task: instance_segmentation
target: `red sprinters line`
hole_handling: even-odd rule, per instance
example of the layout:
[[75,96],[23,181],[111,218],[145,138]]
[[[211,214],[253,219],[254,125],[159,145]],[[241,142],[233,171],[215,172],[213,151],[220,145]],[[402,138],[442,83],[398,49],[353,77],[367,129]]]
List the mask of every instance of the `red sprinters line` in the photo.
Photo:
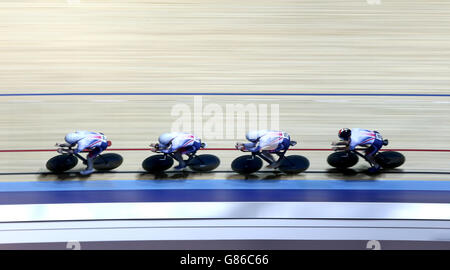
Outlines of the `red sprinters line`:
[[[411,152],[450,152],[450,149],[381,149],[381,151],[390,151]],[[10,153],[31,152],[56,152],[56,149],[6,149],[4,150],[0,150],[0,153]],[[292,148],[288,151],[332,151],[332,148]],[[150,151],[150,148],[112,148],[105,151]],[[234,148],[207,148],[202,150],[219,151],[239,151]]]

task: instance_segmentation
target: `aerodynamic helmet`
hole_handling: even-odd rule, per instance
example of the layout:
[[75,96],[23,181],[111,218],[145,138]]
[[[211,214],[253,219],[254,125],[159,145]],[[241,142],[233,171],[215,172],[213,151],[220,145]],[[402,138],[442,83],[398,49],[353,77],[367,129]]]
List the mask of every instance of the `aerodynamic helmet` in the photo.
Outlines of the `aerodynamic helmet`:
[[171,141],[172,140],[177,136],[177,133],[164,133],[160,135],[158,139],[159,143],[163,145],[168,145]]
[[343,128],[339,130],[338,137],[343,140],[349,140],[351,136],[351,130],[348,128]]
[[252,131],[248,131],[246,134],[246,136],[247,140],[253,142],[257,140],[260,136],[259,135],[259,131],[253,130]]

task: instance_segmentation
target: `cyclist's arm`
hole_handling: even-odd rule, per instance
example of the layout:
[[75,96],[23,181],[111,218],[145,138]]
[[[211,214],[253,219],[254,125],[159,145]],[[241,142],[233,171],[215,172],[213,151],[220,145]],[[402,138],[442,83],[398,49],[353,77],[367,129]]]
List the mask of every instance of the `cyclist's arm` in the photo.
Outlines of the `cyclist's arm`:
[[244,145],[245,149],[251,152],[256,152],[260,150],[260,146],[258,141],[257,143],[244,143]]

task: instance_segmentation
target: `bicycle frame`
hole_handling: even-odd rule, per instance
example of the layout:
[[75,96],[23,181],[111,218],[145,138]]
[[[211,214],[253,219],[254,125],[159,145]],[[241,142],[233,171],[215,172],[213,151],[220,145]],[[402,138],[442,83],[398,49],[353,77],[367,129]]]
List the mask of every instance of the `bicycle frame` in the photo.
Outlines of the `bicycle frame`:
[[[156,153],[160,153],[164,155],[164,157],[165,159],[168,155],[169,156],[174,159],[177,160],[177,158],[176,158],[174,153],[164,153],[158,150],[159,151],[154,152]],[[190,157],[186,160],[183,161],[189,161],[193,158],[196,157],[196,153],[192,153],[188,155]]]
[[[270,164],[272,164],[272,161],[267,158],[259,151],[257,152],[251,152],[252,156],[252,157],[257,156],[264,160],[265,161]],[[281,160],[285,155],[287,151],[287,149],[286,149],[282,152],[274,152],[279,156],[279,160]],[[249,152],[251,151],[240,150],[243,152]]]
[[[80,159],[83,163],[83,164],[87,164],[87,159],[82,156],[78,153],[69,153],[69,155],[73,155]],[[72,147],[70,146],[65,148],[64,147],[62,148],[68,150],[72,150]],[[82,151],[85,152],[90,152],[88,151]]]
[[368,147],[364,148],[356,148],[353,150],[346,150],[345,147],[342,147],[342,149],[336,149],[336,151],[341,152],[350,152],[354,153],[362,158],[366,161],[372,166],[373,165],[371,161],[367,159],[367,157],[361,153],[357,151],[364,151],[368,149]]
[[367,159],[367,157],[356,150],[352,150],[349,152],[352,152],[363,158],[365,160],[372,166],[373,165],[371,161]]

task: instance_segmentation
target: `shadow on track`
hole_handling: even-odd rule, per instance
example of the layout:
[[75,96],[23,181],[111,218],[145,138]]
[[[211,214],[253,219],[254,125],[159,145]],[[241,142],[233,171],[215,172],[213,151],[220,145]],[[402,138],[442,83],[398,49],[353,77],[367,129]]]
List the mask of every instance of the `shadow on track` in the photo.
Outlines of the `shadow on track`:
[[[283,179],[286,175],[280,172],[274,171],[259,171],[255,173],[247,175],[238,174],[232,171],[219,171],[203,172],[181,171],[168,171],[158,174],[153,174],[141,170],[137,171],[109,171],[105,172],[97,171],[90,175],[86,176],[80,175],[78,171],[70,171],[58,174],[49,172],[12,172],[0,173],[0,176],[37,175],[39,181],[60,180],[60,181],[69,180],[88,180],[94,175],[130,174],[137,174],[137,180],[153,180],[176,179],[188,179],[197,176],[195,177],[207,176],[213,174],[228,174],[225,179],[248,180],[272,180]],[[298,179],[302,179],[309,174],[325,174],[329,179],[350,180],[362,180],[361,176],[369,178],[363,180],[377,180],[377,177],[382,175],[397,174],[411,174],[434,175],[450,175],[450,171],[404,171],[400,169],[393,169],[382,171],[376,174],[369,174],[362,168],[339,170],[334,168],[322,171],[305,171],[298,175]]]

